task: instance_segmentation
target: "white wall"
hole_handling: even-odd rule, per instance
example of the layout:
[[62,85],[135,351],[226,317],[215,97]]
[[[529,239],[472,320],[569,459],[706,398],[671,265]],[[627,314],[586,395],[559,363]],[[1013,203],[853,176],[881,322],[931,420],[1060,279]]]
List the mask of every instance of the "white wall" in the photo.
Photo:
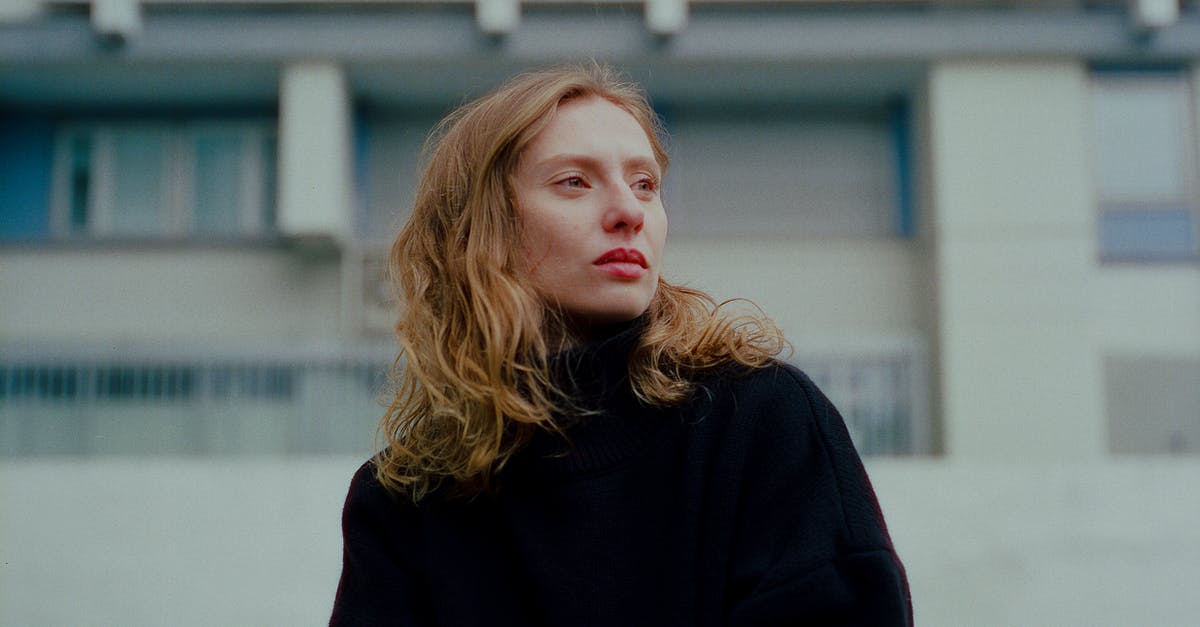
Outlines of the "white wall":
[[920,336],[923,331],[922,302],[927,297],[918,274],[918,251],[912,242],[900,239],[722,238],[679,238],[668,242],[663,274],[667,279],[706,290],[719,300],[736,297],[750,298],[778,323],[799,350],[808,343],[828,344],[832,339],[855,342],[877,340],[883,341]]
[[1183,264],[1114,264],[1096,268],[1091,297],[1093,341],[1104,351],[1200,357],[1200,266]]
[[1179,626],[1193,624],[1200,613],[1200,500],[1195,487],[1200,484],[1200,460],[1161,458],[1116,459],[1098,463],[1000,461],[874,460],[867,463],[898,550],[909,572],[918,625],[935,626]]
[[0,340],[44,340],[57,343],[73,341],[107,342],[190,341],[209,339],[297,339],[334,337],[340,333],[340,266],[337,259],[316,259],[280,249],[176,247],[162,246],[29,250],[15,248],[0,252]]
[[930,69],[927,86],[932,233],[937,288],[941,407],[947,454],[961,459],[1096,459],[1105,451],[1100,361],[1088,331],[1092,272],[1095,262],[1095,229],[1088,156],[1086,68],[1080,62],[1051,60],[1015,62],[959,61],[937,63]]
[[[340,509],[350,477],[361,460],[353,458],[261,459],[67,459],[0,462],[0,624],[97,626],[320,625],[327,621],[340,568]],[[868,465],[898,550],[909,572],[918,624],[933,627],[1040,625],[1070,626],[1186,625],[1200,615],[1200,499],[1193,498],[1200,481],[1200,461],[1158,458],[1104,463],[987,463],[928,460],[871,460]]]
[[353,200],[353,159],[351,131],[352,106],[344,72],[340,66],[331,62],[310,61],[292,64],[284,68],[280,83],[278,228],[288,236],[345,241],[352,232]]
[[340,567],[340,509],[350,477],[361,459],[266,459],[259,461],[208,459],[104,459],[96,461],[44,458],[33,462],[0,462],[0,624],[16,626],[211,625],[279,626],[317,625],[327,622]]

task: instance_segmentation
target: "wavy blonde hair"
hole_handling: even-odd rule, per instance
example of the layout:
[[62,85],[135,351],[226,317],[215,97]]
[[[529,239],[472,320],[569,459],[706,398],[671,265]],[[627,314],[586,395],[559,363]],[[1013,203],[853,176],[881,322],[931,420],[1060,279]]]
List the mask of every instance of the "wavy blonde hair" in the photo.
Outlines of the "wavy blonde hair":
[[[376,457],[376,476],[386,488],[417,500],[446,484],[457,494],[474,495],[489,490],[497,473],[538,429],[557,430],[555,415],[573,410],[572,399],[554,384],[548,361],[565,333],[563,319],[528,286],[519,249],[521,230],[510,182],[522,151],[549,121],[560,103],[574,98],[599,96],[625,109],[644,128],[663,173],[669,164],[660,123],[639,86],[625,81],[606,65],[594,64],[559,67],[517,76],[492,92],[455,110],[438,125],[427,144],[428,162],[418,188],[411,216],[390,248],[389,271],[401,310],[396,330],[401,350],[393,367],[394,393],[378,428],[384,448]],[[696,374],[732,362],[755,368],[771,361],[786,345],[776,325],[759,312],[732,314],[701,291],[671,284],[660,278],[641,337],[630,355],[629,370],[633,391],[643,403],[668,407],[690,396]]]

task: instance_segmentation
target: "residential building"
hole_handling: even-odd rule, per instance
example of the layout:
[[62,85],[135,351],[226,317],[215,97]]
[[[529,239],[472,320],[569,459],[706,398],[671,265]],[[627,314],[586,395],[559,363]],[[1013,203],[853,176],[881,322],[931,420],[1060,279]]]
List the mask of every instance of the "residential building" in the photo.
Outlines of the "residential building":
[[1200,612],[1200,457],[1200,2],[1100,1],[647,0],[643,2],[300,0],[19,0],[0,7],[0,624],[297,624],[324,620],[340,568],[338,509],[351,473],[370,452],[394,348],[390,335],[394,305],[381,270],[389,241],[405,218],[427,133],[445,112],[523,69],[588,58],[614,63],[647,88],[670,133],[671,168],[664,193],[671,222],[665,275],[723,298],[748,297],[777,321],[795,346],[791,359],[811,374],[841,408],[867,463],[910,577],[920,624],[1183,624]]

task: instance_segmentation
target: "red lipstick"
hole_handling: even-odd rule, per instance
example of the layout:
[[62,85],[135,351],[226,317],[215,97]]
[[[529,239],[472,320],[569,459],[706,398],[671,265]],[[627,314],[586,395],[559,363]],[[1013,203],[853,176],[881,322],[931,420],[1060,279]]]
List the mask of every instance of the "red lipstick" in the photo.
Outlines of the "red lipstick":
[[593,264],[597,266],[602,270],[620,278],[633,279],[640,278],[648,268],[648,264],[640,251],[630,248],[615,248],[604,253],[594,260]]

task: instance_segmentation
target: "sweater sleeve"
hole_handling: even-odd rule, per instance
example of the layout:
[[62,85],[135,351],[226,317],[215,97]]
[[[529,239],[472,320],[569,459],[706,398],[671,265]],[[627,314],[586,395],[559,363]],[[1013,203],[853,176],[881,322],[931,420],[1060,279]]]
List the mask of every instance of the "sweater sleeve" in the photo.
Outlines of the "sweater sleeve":
[[834,625],[911,626],[912,612],[906,575],[889,538],[877,500],[840,415],[830,402],[802,372],[783,366],[760,377],[738,396],[743,411],[753,422],[745,455],[733,557],[734,604],[729,613],[730,626]]
[[342,514],[343,544],[343,565],[330,621],[330,627],[383,625],[405,627],[420,627],[434,624],[425,599],[423,578],[418,569],[420,540],[414,512],[386,491],[374,477],[374,465],[369,462],[359,469],[352,480]]

